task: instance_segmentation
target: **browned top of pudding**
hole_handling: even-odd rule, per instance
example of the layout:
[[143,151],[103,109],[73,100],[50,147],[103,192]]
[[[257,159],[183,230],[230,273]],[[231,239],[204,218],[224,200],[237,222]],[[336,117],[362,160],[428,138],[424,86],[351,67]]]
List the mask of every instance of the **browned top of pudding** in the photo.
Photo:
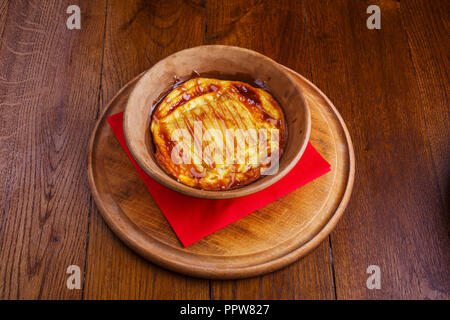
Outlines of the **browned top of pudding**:
[[155,149],[155,157],[162,168],[169,174],[183,184],[205,190],[227,190],[246,185],[261,177],[265,170],[276,164],[284,149],[286,141],[286,124],[283,112],[275,99],[266,91],[243,82],[201,78],[194,78],[173,89],[156,107],[152,115],[150,128]]

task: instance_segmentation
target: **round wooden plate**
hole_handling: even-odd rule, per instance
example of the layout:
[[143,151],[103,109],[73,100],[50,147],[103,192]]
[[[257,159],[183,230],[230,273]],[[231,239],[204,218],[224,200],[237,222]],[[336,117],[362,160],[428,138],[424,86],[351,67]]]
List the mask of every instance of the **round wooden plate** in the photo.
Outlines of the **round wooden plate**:
[[309,81],[288,68],[303,89],[306,102],[310,105],[312,121],[311,143],[331,165],[331,171],[282,198],[230,225],[183,249],[183,247],[144,185],[140,177],[112,132],[106,120],[111,115],[123,111],[130,91],[140,76],[128,83],[112,100],[106,107],[91,136],[88,158],[88,176],[94,199],[104,219],[114,233],[136,252],[154,263],[174,271],[197,277],[220,279],[232,279],[249,277],[271,272],[293,262],[303,256],[323,241],[336,225],[348,202],[353,185],[355,166],[354,152],[348,131],[341,117],[329,99]]

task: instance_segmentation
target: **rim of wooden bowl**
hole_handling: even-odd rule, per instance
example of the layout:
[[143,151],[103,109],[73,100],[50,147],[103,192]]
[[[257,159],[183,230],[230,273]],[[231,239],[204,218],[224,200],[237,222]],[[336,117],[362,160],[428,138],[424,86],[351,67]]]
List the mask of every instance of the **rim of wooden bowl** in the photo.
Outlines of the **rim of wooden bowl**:
[[[264,189],[279,181],[297,164],[304,152],[310,137],[311,127],[311,119],[310,110],[302,94],[302,90],[295,80],[280,64],[264,55],[248,49],[233,46],[215,45],[204,45],[182,50],[175,53],[161,60],[146,71],[136,84],[131,93],[126,105],[123,122],[124,134],[127,145],[134,159],[145,172],[155,180],[161,184],[177,192],[194,197],[212,199],[227,199],[240,197],[255,193]],[[131,106],[130,101],[136,91],[140,90],[145,77],[152,69],[157,67],[176,56],[179,56],[195,50],[207,50],[211,48],[220,49],[219,52],[226,50],[233,50],[243,52],[251,56],[257,57],[273,68],[277,69],[282,72],[294,89],[300,100],[299,107],[303,108],[305,119],[305,133],[303,136],[303,140],[291,161],[289,162],[275,174],[262,177],[254,182],[236,189],[215,191],[194,188],[177,181],[162,169],[154,171],[147,165],[147,161],[154,163],[159,167],[159,165],[154,157],[148,153],[144,155],[134,143],[130,133],[132,127],[132,120],[127,112]]]

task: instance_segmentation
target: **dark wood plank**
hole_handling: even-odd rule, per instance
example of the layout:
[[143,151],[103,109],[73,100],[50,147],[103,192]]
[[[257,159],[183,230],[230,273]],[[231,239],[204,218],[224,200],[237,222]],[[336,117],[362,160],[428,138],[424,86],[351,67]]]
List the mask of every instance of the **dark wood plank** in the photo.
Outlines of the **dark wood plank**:
[[450,132],[449,99],[448,100],[450,62],[449,62],[450,42],[448,38],[450,31],[450,1],[437,1],[415,0],[411,1],[401,2],[400,7],[401,20],[407,35],[412,62],[414,67],[418,90],[420,97],[424,119],[422,129],[428,138],[428,143],[431,149],[432,161],[439,184],[441,196],[448,213],[450,209],[450,140],[449,136]]
[[[337,299],[374,298],[449,298],[448,274],[450,246],[444,204],[439,192],[439,179],[433,165],[432,149],[424,115],[428,111],[422,101],[416,77],[416,68],[411,58],[406,34],[403,28],[400,13],[401,4],[397,1],[320,1],[308,1],[306,7],[313,80],[331,99],[339,109],[348,126],[353,139],[357,161],[357,169],[353,195],[346,212],[331,237],[337,295]],[[366,25],[366,9],[369,4],[379,4],[382,12],[382,30],[367,30]],[[366,286],[368,265],[378,265],[381,269],[381,290],[369,290]],[[433,106],[444,113],[448,104]]]
[[3,37],[3,33],[4,27],[6,23],[6,18],[8,10],[8,0],[1,0],[0,3],[0,39],[4,38]]
[[72,3],[68,1],[8,1],[6,11],[5,2],[1,3],[0,26],[5,20],[0,45],[0,152],[2,160],[0,164],[0,299],[81,299],[82,290],[68,290],[66,286],[66,268],[70,265],[84,266],[89,212],[92,208],[86,172],[87,143],[96,115],[104,21],[104,1],[85,2],[80,5],[83,17],[81,30],[68,30],[66,26],[66,8]]
[[[302,3],[294,1],[206,1],[207,23],[206,44],[224,44],[245,47],[262,53],[310,78],[310,59],[307,46],[307,28]],[[211,295],[213,299],[334,299],[334,292],[331,259],[328,240],[321,244],[318,248],[301,260],[277,272],[264,276],[235,281],[212,281]]]
[[329,258],[330,254],[329,245],[328,240],[322,243],[312,252],[300,260],[278,271],[263,276],[234,281],[212,281],[211,299],[333,299],[334,297],[332,274],[330,267],[331,263]]
[[[104,106],[122,86],[161,59],[181,49],[202,44],[204,37],[204,9],[201,3],[174,1],[149,2],[141,1],[108,1],[107,22],[103,66],[101,106]],[[91,216],[89,236],[88,265],[86,277],[85,299],[209,299],[209,281],[190,278],[167,271],[152,264],[137,256],[120,241],[107,227],[98,212],[94,211]]]

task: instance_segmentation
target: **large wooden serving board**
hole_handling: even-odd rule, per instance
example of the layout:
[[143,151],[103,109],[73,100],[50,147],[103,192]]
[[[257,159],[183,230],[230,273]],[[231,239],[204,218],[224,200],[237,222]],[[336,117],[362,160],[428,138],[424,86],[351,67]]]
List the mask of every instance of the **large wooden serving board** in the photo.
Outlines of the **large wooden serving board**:
[[129,94],[139,76],[126,85],[112,100],[106,107],[91,136],[88,158],[88,171],[89,181],[96,204],[105,221],[117,236],[121,238],[130,248],[152,262],[177,272],[199,277],[221,279],[245,278],[271,272],[293,262],[306,254],[324,240],[336,225],[346,206],[352,190],[355,166],[354,152],[349,134],[341,117],[331,102],[320,90],[307,80],[291,70],[286,69],[295,76],[311,109],[312,125],[310,142],[331,165],[332,171],[263,208],[185,248],[181,244],[114,135],[105,119],[109,116],[123,111]]

